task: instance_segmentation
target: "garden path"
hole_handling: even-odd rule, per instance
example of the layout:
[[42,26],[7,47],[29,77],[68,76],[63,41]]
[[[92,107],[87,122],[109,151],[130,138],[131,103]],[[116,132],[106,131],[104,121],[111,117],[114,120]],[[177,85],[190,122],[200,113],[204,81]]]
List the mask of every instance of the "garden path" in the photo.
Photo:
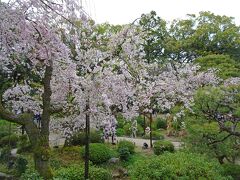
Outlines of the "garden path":
[[[127,140],[133,142],[136,146],[141,147],[142,147],[144,142],[146,142],[149,146],[150,144],[150,140],[148,139],[135,138],[125,137],[117,137],[117,141],[123,140]],[[65,138],[58,136],[60,135],[55,134],[51,134],[50,137],[50,146],[60,146],[64,145],[65,139]],[[172,142],[175,148],[176,149],[180,149],[182,143],[174,139],[167,137],[165,137],[165,140],[168,140]],[[154,139],[153,142],[155,141]]]
[[[137,146],[142,147],[144,142],[146,142],[149,146],[150,144],[150,140],[148,139],[132,138],[126,137],[117,137],[117,141],[123,140],[127,140],[132,142]],[[172,139],[165,138],[165,140],[168,140],[172,142],[176,150],[181,148],[181,144],[183,143],[177,141],[173,141]],[[155,142],[155,140],[152,141]]]

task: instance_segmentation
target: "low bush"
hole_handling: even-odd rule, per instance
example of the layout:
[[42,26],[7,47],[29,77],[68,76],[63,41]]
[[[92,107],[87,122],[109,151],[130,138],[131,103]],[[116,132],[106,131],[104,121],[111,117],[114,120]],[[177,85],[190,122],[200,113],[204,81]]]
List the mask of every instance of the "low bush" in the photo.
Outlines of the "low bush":
[[19,137],[19,140],[17,144],[18,148],[18,151],[16,152],[20,153],[27,152],[31,152],[32,149],[31,146],[30,142],[27,135],[23,135]]
[[[132,130],[131,125],[132,124],[128,123],[123,126],[124,134],[124,135],[129,136],[133,135],[132,134]],[[137,124],[137,131],[136,132],[137,136],[142,136],[142,135],[144,132],[144,130],[140,124]]]
[[[56,171],[55,175],[54,180],[84,180],[84,166],[74,165],[67,168],[60,168],[60,169]],[[90,166],[89,171],[89,179],[92,180],[110,180],[111,178],[111,174],[105,169],[93,166]]]
[[13,134],[9,136],[4,136],[4,137],[0,139],[0,147],[2,147],[10,145],[10,147],[15,148],[16,148],[18,140],[18,136],[14,134]]
[[159,129],[167,129],[167,121],[165,119],[157,118],[155,124],[156,122],[156,128]]
[[[160,134],[162,133],[158,131],[153,131],[152,134],[152,139],[155,140],[163,140],[164,139],[164,135]],[[150,139],[150,134],[146,134],[148,135],[144,135],[142,138],[146,139]]]
[[132,154],[135,152],[135,146],[132,142],[125,140],[121,140],[118,144],[118,153],[120,149],[124,148],[128,148],[128,149],[131,155]]
[[28,169],[25,171],[26,172],[22,174],[20,178],[20,180],[43,180],[43,179],[36,170],[32,169]]
[[169,141],[157,141],[153,143],[153,146],[154,154],[159,155],[164,153],[165,151],[172,152],[174,151],[174,145]]
[[62,152],[70,154],[74,156],[78,156],[80,154],[82,147],[78,146],[72,146],[70,147],[63,147]]
[[175,153],[164,153],[163,155],[143,160],[136,161],[133,165],[131,171],[130,170],[131,179],[135,180],[142,179],[146,180],[159,179],[163,180],[174,179],[180,179],[189,180],[202,179],[221,180],[225,180],[230,179],[223,175],[223,169],[217,161],[210,160],[202,155],[198,154],[185,153],[181,152]]
[[117,128],[116,133],[117,136],[124,136],[125,134],[125,133],[124,129],[120,128]]
[[28,162],[26,159],[20,156],[19,156],[16,161],[16,166],[15,164],[17,172],[19,175],[20,175],[24,173],[26,171]]
[[130,123],[128,123],[123,126],[124,133],[126,136],[130,136],[132,134],[131,127]]
[[1,139],[6,136],[9,136],[9,132],[4,131],[0,131],[0,139]]
[[[111,158],[111,154],[112,154],[110,149],[109,148],[109,147],[104,144],[100,143],[91,143],[89,146],[89,150],[90,156],[89,154],[90,158],[89,156],[90,161],[91,161],[95,164],[100,164],[107,161]],[[82,148],[81,154],[84,158],[85,154],[85,148]]]
[[[141,126],[143,128],[145,126],[144,122],[144,117],[143,116],[139,116],[135,119],[137,120],[137,124]],[[145,120],[146,121],[147,121],[147,117]]]
[[[65,145],[66,146],[74,146],[83,145],[87,144],[85,142],[85,132],[77,132],[79,133],[75,133],[73,136],[66,140]],[[103,141],[102,134],[100,132],[96,131],[91,131],[90,134],[90,142],[93,143],[103,143]]]
[[127,120],[120,114],[118,114],[117,117],[117,128],[123,128],[123,127]]
[[0,160],[2,161],[6,161],[10,159],[11,153],[11,148],[7,146],[1,149],[0,150]]
[[239,180],[240,178],[240,165],[232,164],[224,164],[222,165],[224,169],[224,174],[227,176],[233,176],[231,177],[235,180]]
[[127,161],[129,158],[131,154],[130,153],[128,148],[127,147],[123,147],[119,149],[118,150],[120,159],[124,161]]
[[142,126],[139,124],[137,126],[137,133],[136,131],[137,135],[138,136],[142,136],[144,134],[144,130]]

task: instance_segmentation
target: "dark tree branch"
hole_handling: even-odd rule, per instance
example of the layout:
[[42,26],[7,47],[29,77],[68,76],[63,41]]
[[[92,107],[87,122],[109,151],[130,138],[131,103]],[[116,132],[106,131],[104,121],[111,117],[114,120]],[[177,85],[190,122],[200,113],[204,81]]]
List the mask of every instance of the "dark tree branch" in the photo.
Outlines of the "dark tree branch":
[[216,143],[219,143],[224,141],[231,136],[233,135],[231,134],[229,134],[220,140],[215,140],[211,142],[207,143],[207,145],[212,145]]

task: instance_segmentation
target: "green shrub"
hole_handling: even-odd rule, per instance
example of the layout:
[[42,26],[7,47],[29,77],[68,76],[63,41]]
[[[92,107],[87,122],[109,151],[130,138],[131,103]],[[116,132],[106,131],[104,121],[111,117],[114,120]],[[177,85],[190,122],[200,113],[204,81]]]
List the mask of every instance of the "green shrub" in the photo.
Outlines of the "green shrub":
[[31,152],[32,148],[31,149],[31,144],[29,140],[27,135],[23,135],[19,137],[19,140],[17,144],[18,148],[18,152],[17,150],[18,153],[27,152]]
[[[74,165],[67,168],[60,168],[60,169],[56,171],[55,178],[53,179],[58,180],[84,180],[84,166]],[[89,171],[90,180],[110,180],[111,178],[111,174],[106,169],[100,168],[94,166],[90,166]]]
[[18,139],[18,136],[14,134],[13,134],[9,136],[4,136],[4,137],[0,139],[0,147],[8,146],[9,144],[12,148],[16,148]]
[[82,147],[78,146],[72,146],[70,147],[63,147],[63,149],[61,149],[65,152],[69,153],[73,155],[79,155],[81,151]]
[[[90,152],[89,159],[95,164],[100,164],[107,161],[111,158],[111,151],[108,146],[104,145],[106,144],[98,143],[91,143],[89,146],[89,154]],[[84,158],[85,154],[85,148],[82,148],[81,154]]]
[[[77,132],[79,133],[75,133],[73,136],[66,140],[65,146],[74,146],[83,145],[87,144],[85,142],[85,132]],[[91,131],[90,134],[90,142],[93,143],[103,143],[103,141],[102,134],[100,132],[96,131]]]
[[157,118],[156,121],[156,128],[159,129],[166,129],[167,127],[167,121],[165,119]]
[[131,154],[130,153],[128,148],[127,147],[123,147],[119,149],[118,150],[120,159],[124,161],[127,161],[129,158]]
[[57,158],[52,158],[51,156],[50,161],[50,166],[54,169],[52,170],[60,169],[58,168],[62,167],[61,161]]
[[123,127],[127,120],[120,114],[118,115],[117,116],[117,128],[123,128]]
[[153,146],[154,154],[159,155],[165,152],[165,151],[172,152],[174,151],[174,145],[169,141],[157,141],[153,143]]
[[[158,131],[153,131],[152,134],[152,139],[155,140],[163,140],[164,139],[164,135],[160,134],[162,133]],[[146,134],[148,135],[145,135],[141,138],[146,139],[150,139],[150,134]]]
[[5,136],[10,135],[8,134],[13,134],[13,131],[14,133],[17,129],[17,125],[15,123],[11,123],[7,121],[0,119],[0,139]]
[[160,134],[162,133],[158,131],[153,131],[152,134],[153,140],[163,140],[164,139],[164,135]]
[[124,148],[128,148],[128,149],[131,155],[132,154],[135,152],[135,146],[132,142],[125,140],[121,140],[118,144],[118,153],[120,149]]
[[125,134],[125,133],[124,129],[120,128],[117,128],[116,133],[117,136],[124,136]]
[[144,130],[142,126],[139,124],[137,126],[137,133],[136,131],[137,135],[138,136],[142,136],[144,134]]
[[61,152],[64,156],[64,154],[71,155],[69,156],[73,159],[80,159],[81,155],[82,147],[78,146],[72,146],[70,147],[63,147],[62,152]]
[[136,161],[133,165],[131,171],[130,170],[131,179],[136,180],[140,179],[149,180],[157,179],[166,180],[172,179],[171,180],[179,179],[186,180],[205,179],[214,180],[219,180],[230,179],[223,176],[223,170],[219,163],[215,161],[209,159],[199,154],[194,154],[188,153],[178,152],[176,153],[164,153],[163,155],[143,160]]
[[43,179],[36,170],[32,169],[28,169],[25,171],[26,172],[22,174],[20,178],[20,180],[43,180]]
[[0,139],[1,139],[6,136],[9,136],[9,132],[4,131],[0,131]]
[[224,169],[224,174],[227,176],[232,176],[234,180],[239,180],[240,178],[240,165],[232,164],[224,164],[222,165]]
[[132,133],[131,128],[131,124],[129,123],[125,124],[123,127],[124,133],[126,136],[130,136]]
[[11,148],[7,146],[1,149],[0,150],[0,159],[1,161],[5,161],[9,160],[9,159],[11,155]]
[[20,175],[26,171],[28,162],[26,159],[20,156],[20,157],[17,158],[16,163],[16,169],[19,175]]
[[[127,136],[131,136],[132,134],[132,130],[131,125],[132,124],[128,123],[123,126],[124,134]],[[144,130],[140,124],[137,124],[137,131],[136,132],[138,136],[142,136],[143,132],[144,132]]]
[[[141,126],[143,129],[144,125],[144,120],[143,116],[139,116],[135,119],[137,120],[137,124]],[[147,117],[146,120],[147,122]]]

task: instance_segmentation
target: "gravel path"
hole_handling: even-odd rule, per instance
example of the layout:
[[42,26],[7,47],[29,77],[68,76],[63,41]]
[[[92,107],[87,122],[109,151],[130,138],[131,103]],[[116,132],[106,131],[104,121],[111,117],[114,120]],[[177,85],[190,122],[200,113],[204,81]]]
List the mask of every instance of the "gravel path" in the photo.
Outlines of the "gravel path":
[[[150,140],[148,139],[135,138],[121,137],[117,137],[117,141],[123,140],[127,140],[132,142],[137,146],[142,147],[143,143],[146,142],[149,146],[150,144]],[[51,134],[50,137],[50,146],[60,146],[64,145],[65,139],[66,138],[63,138],[56,134]],[[171,139],[166,138],[166,140],[168,140],[172,142],[175,148],[176,149],[180,149],[181,147],[181,142],[175,141]],[[155,142],[155,140],[152,141]]]
[[[132,138],[124,137],[117,137],[117,141],[123,140],[127,140],[132,142],[137,146],[142,147],[144,142],[146,142],[149,146],[150,144],[150,140],[148,139]],[[181,142],[173,141],[171,141],[173,144],[175,148],[176,149],[180,149],[181,147]],[[155,142],[155,140],[152,141]]]

